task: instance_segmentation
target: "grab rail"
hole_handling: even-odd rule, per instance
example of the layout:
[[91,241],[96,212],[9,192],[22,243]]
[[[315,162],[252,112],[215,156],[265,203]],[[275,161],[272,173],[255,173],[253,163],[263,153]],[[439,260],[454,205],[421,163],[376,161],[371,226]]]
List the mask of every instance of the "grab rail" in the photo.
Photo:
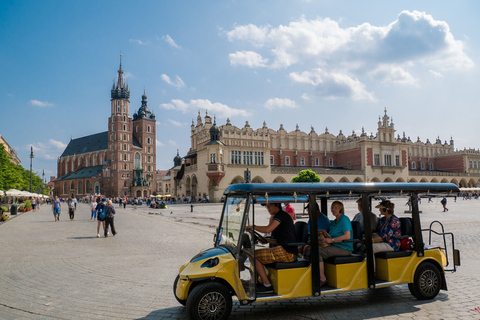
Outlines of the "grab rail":
[[[443,248],[441,247],[444,251],[446,258],[447,265],[445,267],[451,266],[450,265],[449,257],[447,247],[447,241],[446,236],[451,236],[451,244],[453,257],[454,261],[453,265],[453,269],[448,269],[444,268],[445,272],[446,271],[456,272],[456,265],[460,266],[460,251],[455,249],[455,243],[454,234],[451,232],[445,232],[443,224],[436,220],[430,223],[429,229],[422,229],[422,231],[429,231],[429,245],[432,245],[432,233],[436,235],[442,236],[443,240]],[[439,224],[441,228],[441,232],[438,232],[432,229],[433,224]]]

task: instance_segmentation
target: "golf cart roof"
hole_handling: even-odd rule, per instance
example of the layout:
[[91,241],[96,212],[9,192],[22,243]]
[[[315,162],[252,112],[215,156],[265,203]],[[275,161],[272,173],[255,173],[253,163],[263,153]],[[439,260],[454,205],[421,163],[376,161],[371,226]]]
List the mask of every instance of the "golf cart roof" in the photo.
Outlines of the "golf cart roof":
[[392,195],[415,193],[420,194],[446,194],[459,192],[459,188],[455,184],[449,183],[251,183],[249,184],[238,184],[230,185],[224,192],[225,195],[233,195],[250,193],[264,196],[266,192],[270,196],[292,195],[294,192],[299,196],[313,193],[319,196],[353,196],[363,194]]

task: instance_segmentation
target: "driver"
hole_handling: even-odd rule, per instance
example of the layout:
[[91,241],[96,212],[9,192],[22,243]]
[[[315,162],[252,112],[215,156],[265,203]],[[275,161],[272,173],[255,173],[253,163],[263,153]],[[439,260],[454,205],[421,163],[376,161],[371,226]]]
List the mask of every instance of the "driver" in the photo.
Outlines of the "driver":
[[257,292],[268,293],[273,292],[273,288],[267,276],[264,266],[275,262],[292,262],[296,261],[298,252],[297,246],[289,246],[288,243],[293,243],[296,241],[293,220],[289,214],[282,210],[280,203],[268,203],[266,207],[271,217],[270,222],[268,226],[247,226],[247,230],[253,229],[261,233],[271,233],[273,238],[271,239],[264,239],[269,243],[275,246],[271,248],[256,249],[255,254],[256,259],[255,264],[257,273],[262,280],[263,285],[257,285]]

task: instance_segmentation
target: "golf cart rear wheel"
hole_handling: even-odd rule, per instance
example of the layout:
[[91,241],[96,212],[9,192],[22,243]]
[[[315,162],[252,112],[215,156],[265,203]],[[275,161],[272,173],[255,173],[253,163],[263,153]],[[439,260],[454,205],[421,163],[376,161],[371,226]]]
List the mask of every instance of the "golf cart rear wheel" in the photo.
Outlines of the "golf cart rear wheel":
[[419,266],[415,272],[414,283],[410,283],[408,286],[410,291],[417,299],[422,300],[427,300],[435,298],[439,292],[442,285],[442,279],[441,274],[437,267],[433,264],[429,262],[424,262]]
[[198,285],[192,290],[187,299],[187,303],[186,305],[188,318],[191,320],[227,320],[232,310],[232,298],[230,292],[224,285],[214,282],[207,282]]

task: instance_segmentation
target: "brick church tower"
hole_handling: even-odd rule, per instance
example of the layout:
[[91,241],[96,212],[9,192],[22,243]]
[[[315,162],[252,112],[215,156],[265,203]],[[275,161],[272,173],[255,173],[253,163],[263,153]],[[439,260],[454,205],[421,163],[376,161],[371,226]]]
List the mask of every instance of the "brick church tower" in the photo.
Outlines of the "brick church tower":
[[[156,123],[155,116],[149,109],[147,105],[147,97],[144,90],[142,97],[141,107],[139,109],[133,116],[133,132],[134,140],[138,141],[142,147],[142,150],[134,153],[134,176],[133,187],[139,187],[141,183],[144,185],[146,180],[148,185],[152,186],[152,190],[155,190],[156,182]],[[145,181],[140,182],[139,177],[142,177]]]
[[111,170],[110,176],[104,176],[105,184],[111,188],[110,194],[123,196],[129,194],[129,188],[131,185],[133,177],[132,173],[133,167],[133,162],[134,146],[132,133],[133,129],[132,119],[129,115],[130,92],[128,86],[124,80],[120,54],[120,67],[118,71],[118,77],[111,90],[111,115],[108,120],[108,152],[110,156],[108,158],[111,162],[110,166]]

